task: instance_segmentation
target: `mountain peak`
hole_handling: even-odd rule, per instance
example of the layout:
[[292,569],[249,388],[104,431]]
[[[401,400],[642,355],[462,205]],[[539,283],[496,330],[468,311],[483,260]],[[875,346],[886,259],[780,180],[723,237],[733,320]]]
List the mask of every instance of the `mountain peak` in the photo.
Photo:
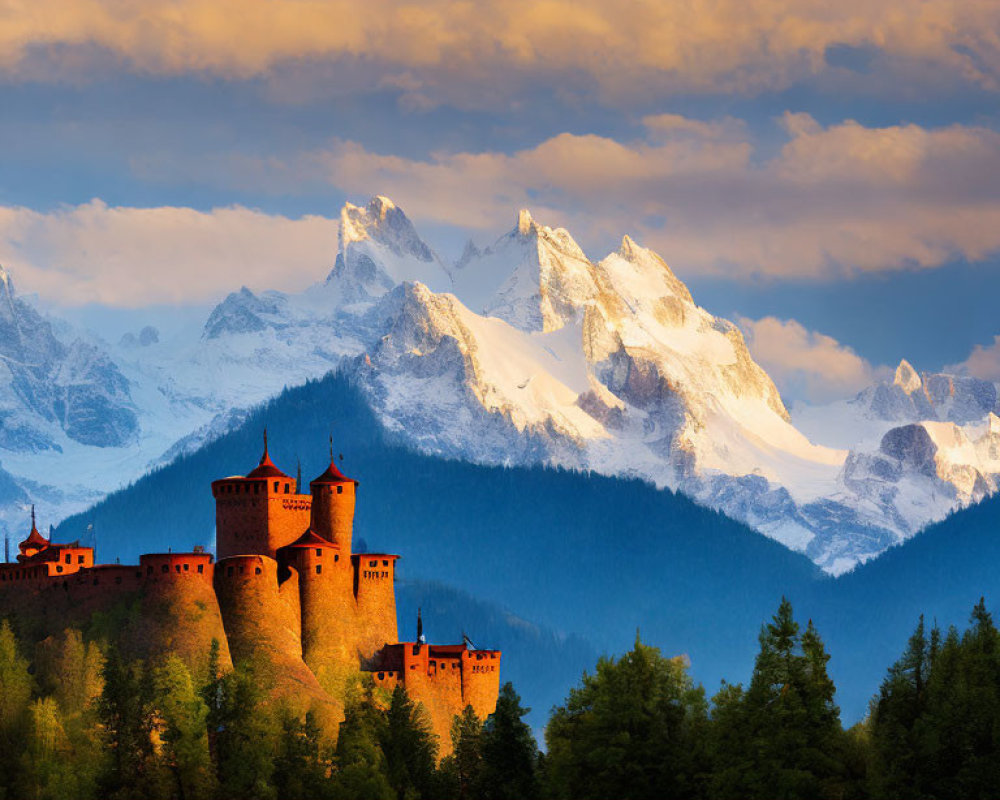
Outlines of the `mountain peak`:
[[342,208],[340,222],[340,253],[344,252],[349,245],[370,240],[385,246],[398,256],[408,255],[425,262],[433,262],[434,256],[430,249],[420,238],[411,222],[400,207],[385,195],[375,195],[364,208],[348,202]]
[[907,360],[901,359],[894,376],[894,384],[898,386],[907,394],[911,394],[922,387],[922,381],[919,375]]
[[520,235],[525,236],[529,234],[537,225],[528,209],[522,209],[518,211],[517,220],[517,231]]

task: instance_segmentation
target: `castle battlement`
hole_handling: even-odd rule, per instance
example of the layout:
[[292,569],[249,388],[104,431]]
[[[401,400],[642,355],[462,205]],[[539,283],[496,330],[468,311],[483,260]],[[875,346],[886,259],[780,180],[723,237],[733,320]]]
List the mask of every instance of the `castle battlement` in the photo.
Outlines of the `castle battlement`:
[[[149,626],[160,631],[149,639],[151,649],[185,650],[192,660],[203,659],[211,639],[222,639],[223,662],[249,660],[257,664],[286,697],[308,699],[311,708],[318,703],[335,717],[341,712],[344,687],[358,671],[369,672],[376,686],[388,689],[401,685],[427,709],[444,753],[449,752],[451,718],[470,704],[482,718],[494,711],[499,689],[500,651],[471,649],[465,645],[439,645],[398,641],[395,592],[396,553],[351,553],[358,482],[343,475],[331,456],[330,466],[309,484],[310,494],[299,494],[296,482],[271,462],[265,437],[265,450],[257,466],[245,476],[229,476],[210,484],[216,503],[216,558],[201,550],[143,554],[138,565],[95,564],[92,547],[50,542],[37,531],[33,508],[31,532],[19,546],[18,562],[0,564],[0,610],[32,608],[29,598],[38,597],[37,611],[44,624],[65,625],[68,618],[103,610],[125,597],[151,598]],[[184,636],[188,631],[164,628],[163,603],[174,609],[173,617],[197,627],[196,635]]]

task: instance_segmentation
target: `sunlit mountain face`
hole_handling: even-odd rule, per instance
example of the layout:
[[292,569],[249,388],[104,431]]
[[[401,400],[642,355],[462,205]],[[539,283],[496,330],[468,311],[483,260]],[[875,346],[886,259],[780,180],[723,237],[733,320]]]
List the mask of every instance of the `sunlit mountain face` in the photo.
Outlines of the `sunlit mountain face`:
[[[991,381],[943,374],[920,375],[904,361],[891,380],[874,384],[849,401],[787,409],[773,380],[755,360],[739,327],[702,309],[660,255],[625,236],[617,250],[598,260],[589,258],[567,230],[543,225],[521,210],[511,230],[483,248],[470,245],[453,264],[432,251],[402,209],[382,195],[363,206],[345,205],[340,215],[338,248],[328,275],[302,292],[236,290],[205,314],[202,326],[164,335],[150,325],[111,344],[94,339],[93,354],[129,393],[119,408],[104,403],[88,417],[99,440],[77,441],[60,430],[60,445],[32,449],[14,439],[6,462],[12,486],[5,517],[15,521],[30,498],[49,503],[63,514],[82,509],[100,495],[235,428],[254,407],[283,389],[337,369],[353,379],[384,427],[421,452],[483,464],[548,465],[644,481],[683,493],[805,554],[824,569],[836,575],[908,538],[933,521],[995,492],[997,476],[997,389]],[[9,381],[19,415],[45,429],[44,413],[18,395],[15,377]],[[23,309],[22,328],[55,329],[11,293],[9,307]],[[118,423],[124,413],[134,424],[123,442]]]
[[1000,250],[1000,75],[992,37],[1000,18],[992,4],[914,3],[725,2],[695,6],[633,2],[422,4],[419,13],[386,0],[355,16],[327,3],[249,1],[237,16],[220,0],[110,4],[41,0],[2,28],[0,194],[0,526],[20,526],[32,501],[52,523],[242,423],[255,405],[334,368],[350,375],[384,426],[419,451],[483,464],[545,464],[647,481],[730,515],[839,575],[996,490],[1000,345],[992,288]]

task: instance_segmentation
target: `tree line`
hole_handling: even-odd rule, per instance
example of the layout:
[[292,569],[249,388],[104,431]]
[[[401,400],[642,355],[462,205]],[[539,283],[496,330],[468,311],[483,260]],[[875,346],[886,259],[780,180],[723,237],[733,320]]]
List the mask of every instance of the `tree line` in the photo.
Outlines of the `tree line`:
[[921,618],[900,659],[890,666],[864,721],[843,729],[822,638],[810,621],[802,628],[785,599],[761,630],[759,651],[747,685],[724,683],[712,698],[692,680],[686,660],[666,657],[636,636],[634,647],[622,656],[601,658],[550,714],[542,754],[524,717],[527,713],[511,683],[502,687],[495,713],[481,721],[470,707],[452,721],[450,754],[443,758],[424,710],[399,687],[389,694],[360,679],[350,692],[335,743],[325,737],[311,712],[303,715],[271,697],[250,664],[222,673],[214,647],[206,676],[193,676],[181,658],[171,655],[154,664],[126,659],[117,648],[69,629],[26,650],[6,621],[0,622],[0,798],[104,798],[340,800],[493,800],[648,798],[990,798],[1000,790],[1000,633],[981,599],[966,630],[928,628]]

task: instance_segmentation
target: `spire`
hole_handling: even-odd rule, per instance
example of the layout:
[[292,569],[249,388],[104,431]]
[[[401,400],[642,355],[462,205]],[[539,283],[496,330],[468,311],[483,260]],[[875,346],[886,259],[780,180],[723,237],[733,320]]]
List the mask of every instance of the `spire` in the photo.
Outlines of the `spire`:
[[301,460],[297,459],[296,486],[296,493],[301,495],[302,483],[302,479]]
[[264,441],[264,450],[259,463],[260,464],[245,477],[249,478],[289,478],[271,461],[269,453],[267,430],[265,426],[263,435]]
[[26,539],[20,543],[19,549],[23,555],[27,549],[41,550],[49,546],[49,541],[42,536],[37,529],[36,522],[35,506],[32,503],[31,510],[31,529]]
[[[329,437],[329,465],[324,473],[312,481],[310,485],[317,484],[321,484],[354,483],[356,486],[358,482],[345,476],[337,466],[334,454],[332,432]],[[341,455],[341,461],[344,456]]]
[[423,644],[425,640],[423,633],[422,616],[420,607],[418,607],[417,624],[417,635],[416,640],[418,644]]

